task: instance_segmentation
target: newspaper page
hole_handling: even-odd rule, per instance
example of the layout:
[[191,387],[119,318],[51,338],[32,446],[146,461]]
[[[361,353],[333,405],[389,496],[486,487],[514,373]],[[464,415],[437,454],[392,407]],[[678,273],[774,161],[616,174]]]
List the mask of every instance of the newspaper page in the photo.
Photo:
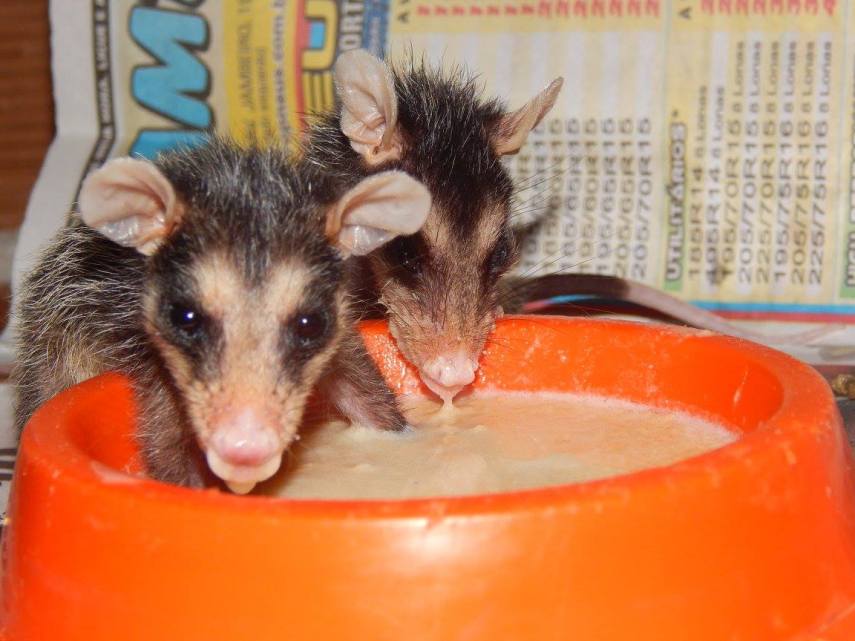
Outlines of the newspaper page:
[[30,203],[13,266],[13,288],[72,208],[82,177],[111,157],[130,154],[152,157],[169,148],[198,141],[207,130],[227,131],[240,140],[293,140],[300,134],[304,114],[332,107],[335,98],[331,68],[339,53],[360,47],[395,60],[407,55],[423,56],[438,66],[464,65],[479,75],[486,95],[500,96],[514,109],[559,75],[566,80],[557,104],[508,165],[519,187],[518,208],[543,222],[526,244],[520,271],[528,274],[567,271],[613,274],[652,285],[731,319],[771,333],[825,325],[832,329],[817,346],[794,346],[788,351],[813,363],[855,363],[855,98],[852,0],[95,0],[54,0],[51,5],[54,84],[58,131]]

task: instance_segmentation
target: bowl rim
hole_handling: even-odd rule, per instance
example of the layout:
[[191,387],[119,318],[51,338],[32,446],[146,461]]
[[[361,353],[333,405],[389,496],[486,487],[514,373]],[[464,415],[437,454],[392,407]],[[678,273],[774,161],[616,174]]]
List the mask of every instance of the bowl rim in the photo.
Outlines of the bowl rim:
[[[728,444],[672,464],[584,482],[488,494],[392,499],[294,499],[258,495],[238,496],[215,488],[195,489],[172,485],[112,468],[107,469],[125,478],[105,479],[105,465],[88,456],[62,426],[67,416],[91,394],[132,394],[127,380],[120,373],[106,373],[61,392],[36,412],[24,431],[21,446],[69,483],[79,484],[88,493],[104,492],[126,494],[131,501],[150,501],[182,507],[192,503],[196,510],[255,512],[271,517],[323,519],[403,519],[485,515],[499,512],[532,510],[548,506],[576,505],[588,501],[602,505],[610,501],[625,501],[629,493],[665,484],[674,491],[699,484],[717,484],[717,478],[737,468],[765,469],[757,459],[786,456],[794,440],[814,437],[809,426],[825,424],[823,414],[832,413],[827,419],[842,428],[830,389],[818,373],[807,365],[783,353],[749,341],[700,330],[629,321],[535,316],[508,316],[498,321],[504,324],[539,322],[561,327],[613,324],[634,326],[639,333],[662,333],[679,337],[689,336],[736,348],[761,364],[780,384],[783,396],[771,416],[762,424]],[[368,323],[364,328],[368,333],[384,331],[385,323]]]

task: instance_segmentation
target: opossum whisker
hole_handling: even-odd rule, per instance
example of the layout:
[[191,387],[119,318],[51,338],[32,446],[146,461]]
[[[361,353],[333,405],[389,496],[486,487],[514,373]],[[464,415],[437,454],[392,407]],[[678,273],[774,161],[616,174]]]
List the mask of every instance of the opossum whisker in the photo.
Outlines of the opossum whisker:
[[555,171],[555,169],[563,164],[563,160],[558,160],[554,163],[538,169],[522,178],[516,185],[517,191],[522,191],[530,188],[530,181],[544,178],[548,181],[551,177],[561,177],[565,175],[569,168],[565,166]]
[[500,338],[493,335],[489,335],[485,342],[485,348],[490,347],[494,347],[509,348],[512,341],[507,338]]
[[[523,186],[515,185],[514,188],[513,200],[524,202],[536,197],[540,197],[551,192],[555,192],[558,190],[549,187],[554,180],[559,177],[555,174],[543,175],[533,176],[531,180]],[[536,192],[525,198],[522,198],[523,193],[533,190]],[[538,189],[546,184],[548,186],[540,189]]]
[[[537,263],[518,276],[520,278],[526,278],[533,277],[536,273],[546,269],[563,259],[569,257],[569,253],[565,253],[563,249],[559,249],[547,256],[541,261]],[[566,270],[572,270],[582,265],[597,259],[597,256],[592,256],[581,260],[574,264],[567,267]]]
[[521,214],[531,213],[540,210],[547,209],[551,206],[544,198],[544,201],[535,203],[536,198],[533,197],[524,201],[520,201],[511,207],[509,213],[510,216],[518,216]]
[[[538,206],[523,210],[514,211],[509,213],[508,218],[509,223],[515,226],[520,219],[524,220],[531,219],[533,215],[538,218],[547,213],[550,209],[548,205],[544,204],[543,206]],[[538,221],[534,220],[527,224],[535,223]],[[527,225],[523,225],[520,227],[524,227]]]

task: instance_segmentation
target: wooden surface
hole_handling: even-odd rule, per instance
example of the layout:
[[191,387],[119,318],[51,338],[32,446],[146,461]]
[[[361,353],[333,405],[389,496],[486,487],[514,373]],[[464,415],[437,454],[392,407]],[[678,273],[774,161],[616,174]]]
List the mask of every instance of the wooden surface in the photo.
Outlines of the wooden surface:
[[[54,134],[53,104],[51,88],[48,0],[0,0],[0,231],[17,229],[22,221],[31,189],[36,178],[47,148]],[[9,293],[8,283],[0,282],[0,327],[4,326],[7,318]]]
[[0,229],[13,229],[18,227],[22,219],[30,191],[36,178],[48,145],[53,136],[53,107],[51,89],[48,7],[48,0],[0,0]]

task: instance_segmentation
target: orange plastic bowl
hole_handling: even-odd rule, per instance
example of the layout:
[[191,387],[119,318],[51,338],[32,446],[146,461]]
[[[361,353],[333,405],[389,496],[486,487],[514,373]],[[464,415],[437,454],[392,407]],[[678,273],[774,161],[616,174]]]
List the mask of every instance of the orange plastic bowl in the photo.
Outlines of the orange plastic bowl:
[[[855,640],[855,498],[852,460],[828,386],[811,369],[782,354],[738,340],[696,332],[630,324],[547,318],[514,318],[501,321],[479,371],[476,388],[586,392],[686,410],[715,418],[744,434],[735,444],[674,465],[596,482],[492,496],[392,502],[300,502],[187,490],[125,475],[139,469],[132,438],[134,403],[123,378],[104,375],[62,394],[39,410],[25,431],[3,547],[2,622],[9,641],[222,640],[508,641],[539,640],[678,641]],[[402,392],[421,388],[380,323],[364,326],[365,337],[388,379]]]

